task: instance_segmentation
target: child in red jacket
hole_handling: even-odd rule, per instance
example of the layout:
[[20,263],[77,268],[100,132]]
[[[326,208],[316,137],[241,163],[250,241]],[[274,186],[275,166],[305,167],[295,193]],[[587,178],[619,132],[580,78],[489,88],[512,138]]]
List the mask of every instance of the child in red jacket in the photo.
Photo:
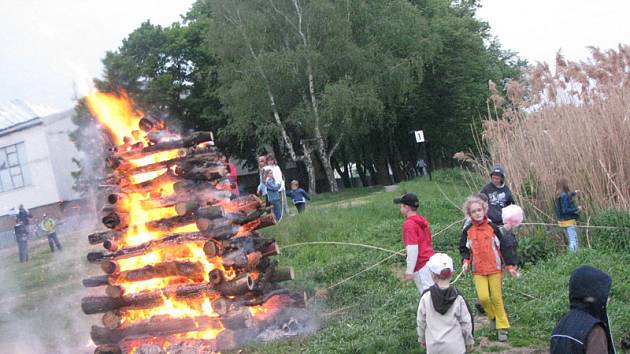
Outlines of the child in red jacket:
[[430,258],[434,253],[429,225],[428,221],[417,213],[417,209],[419,205],[418,197],[412,193],[407,193],[401,197],[393,199],[395,204],[400,204],[400,211],[406,218],[403,224],[403,241],[406,252],[406,270],[405,275],[408,280],[414,280],[420,294],[433,285],[433,280],[430,272],[426,264]]
[[504,265],[513,277],[517,277],[516,264],[514,257],[515,253],[512,250],[509,242],[502,242],[503,235],[497,226],[488,221],[488,204],[480,198],[474,196],[468,198],[464,205],[464,210],[472,222],[463,231],[460,241],[459,249],[463,260],[462,268],[464,272],[471,268],[478,297],[488,318],[495,323],[499,341],[507,341],[507,331],[510,327],[502,296],[502,270]]

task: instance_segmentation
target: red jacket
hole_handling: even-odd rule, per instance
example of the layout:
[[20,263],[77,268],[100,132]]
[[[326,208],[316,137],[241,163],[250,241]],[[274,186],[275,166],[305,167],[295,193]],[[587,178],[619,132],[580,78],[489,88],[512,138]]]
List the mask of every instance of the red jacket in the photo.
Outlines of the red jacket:
[[431,256],[435,253],[432,246],[432,237],[428,221],[417,213],[407,218],[403,224],[403,241],[405,248],[410,245],[418,245],[418,258],[414,269],[414,273],[420,270],[427,262]]

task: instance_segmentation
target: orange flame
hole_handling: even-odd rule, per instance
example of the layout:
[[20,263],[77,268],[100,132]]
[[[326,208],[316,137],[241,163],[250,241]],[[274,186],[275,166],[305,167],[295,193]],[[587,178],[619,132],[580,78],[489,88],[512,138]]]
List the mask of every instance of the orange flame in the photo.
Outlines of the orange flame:
[[[143,113],[134,108],[134,104],[125,92],[118,94],[110,94],[93,91],[86,98],[89,110],[108,131],[119,148],[128,149],[130,144],[141,143],[146,147],[148,143],[147,134],[139,129],[138,124]],[[173,207],[163,208],[143,208],[142,202],[157,195],[163,197],[173,193],[174,179],[167,179],[150,192],[129,192],[119,208],[129,216],[127,231],[120,242],[125,247],[133,246],[163,237],[174,233],[199,231],[195,223],[182,226],[166,231],[151,231],[144,225],[148,222],[178,215]],[[234,269],[224,269],[221,257],[208,258],[203,249],[204,242],[200,241],[160,248],[136,257],[120,259],[116,261],[120,271],[136,269],[166,261],[184,260],[201,264],[203,268],[203,279],[209,282],[209,272],[215,269],[219,269],[224,272],[224,279],[231,280],[237,275]],[[174,318],[206,316],[218,316],[212,308],[211,301],[216,300],[210,296],[204,296],[200,298],[182,300],[161,295],[164,303],[160,306],[148,309],[137,309],[123,311],[122,323],[129,324],[143,320],[147,320],[156,315],[167,315]],[[162,289],[171,285],[191,283],[191,279],[175,276],[132,282],[123,281],[119,284],[124,288],[125,294],[136,293],[147,290]],[[179,156],[182,152],[179,148],[166,151],[161,151],[127,161],[131,166],[138,167],[170,160]],[[175,338],[214,339],[224,328],[220,327],[203,331],[193,332],[173,337]],[[160,170],[132,175],[129,179],[131,183],[135,184],[154,179],[168,171],[166,167]],[[169,345],[168,340],[156,339],[165,347]]]
[[[143,114],[134,108],[133,104],[126,92],[122,92],[118,95],[114,94],[105,93],[94,90],[85,97],[90,111],[102,125],[106,127],[118,145],[124,144],[124,137],[128,137],[134,140],[134,131],[138,131],[138,123]],[[134,143],[140,139],[135,139]]]

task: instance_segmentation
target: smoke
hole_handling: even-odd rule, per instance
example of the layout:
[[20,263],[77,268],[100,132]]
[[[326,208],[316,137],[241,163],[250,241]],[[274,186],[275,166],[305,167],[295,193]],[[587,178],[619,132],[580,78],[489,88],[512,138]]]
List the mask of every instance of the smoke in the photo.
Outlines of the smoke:
[[90,343],[89,331],[92,324],[96,324],[98,318],[90,318],[82,313],[80,305],[82,297],[88,295],[86,290],[81,286],[81,279],[88,275],[90,270],[94,273],[97,269],[89,269],[84,257],[87,247],[84,233],[59,235],[64,251],[51,253],[46,240],[32,238],[29,242],[29,263],[18,263],[17,247],[0,250],[0,295],[0,347],[3,353],[36,354],[78,354],[91,353],[94,349],[86,346]]

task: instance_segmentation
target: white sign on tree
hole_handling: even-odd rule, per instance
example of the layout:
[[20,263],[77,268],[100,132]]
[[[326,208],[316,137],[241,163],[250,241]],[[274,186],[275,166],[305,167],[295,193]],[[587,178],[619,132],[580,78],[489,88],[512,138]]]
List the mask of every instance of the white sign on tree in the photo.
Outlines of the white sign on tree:
[[414,131],[415,138],[417,143],[421,143],[425,141],[424,134],[422,130],[416,130],[418,131]]

